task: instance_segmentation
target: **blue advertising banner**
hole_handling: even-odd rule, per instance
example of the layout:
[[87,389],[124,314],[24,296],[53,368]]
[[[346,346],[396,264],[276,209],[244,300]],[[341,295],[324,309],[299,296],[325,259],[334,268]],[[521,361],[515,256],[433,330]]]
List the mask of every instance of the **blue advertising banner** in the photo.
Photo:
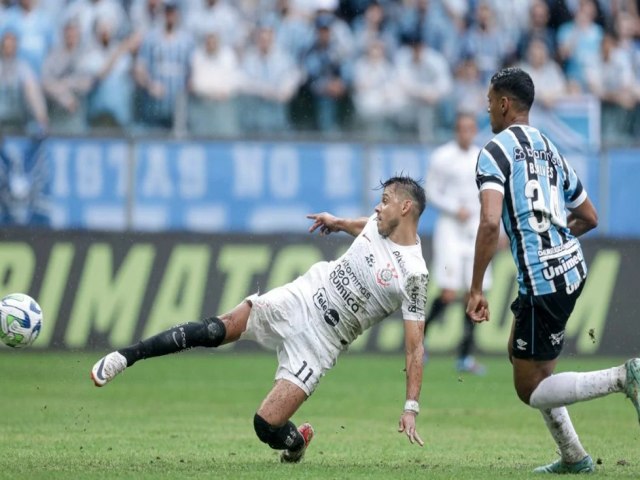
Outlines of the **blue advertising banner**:
[[0,150],[0,167],[2,184],[2,223],[14,225],[44,225],[56,228],[87,228],[120,230],[126,228],[126,203],[130,180],[130,159],[128,142],[123,140],[93,139],[32,139],[11,137],[3,140]]
[[608,196],[608,209],[606,213],[606,217],[609,223],[608,228],[609,233],[614,236],[633,237],[640,236],[640,196],[638,188],[640,181],[640,163],[638,159],[639,153],[637,149],[625,149],[608,151],[608,169],[607,174]]
[[[81,138],[28,139],[11,137],[0,141],[0,223],[6,225],[47,226],[58,229],[136,230],[143,231],[181,230],[187,231],[268,233],[304,231],[308,226],[306,214],[319,211],[329,211],[339,216],[363,216],[371,214],[380,197],[379,182],[396,174],[408,174],[419,179],[426,178],[432,146],[425,145],[275,142],[207,142]],[[628,222],[638,215],[627,198],[638,198],[634,188],[640,181],[640,171],[634,159],[635,150],[612,151],[608,154],[610,170],[601,168],[599,153],[568,150],[565,154],[578,173],[600,213],[601,225],[595,234],[638,235],[640,222]],[[420,223],[420,234],[430,234],[438,212],[428,207]]]
[[253,232],[300,231],[308,225],[306,214],[326,210],[345,216],[361,215],[363,192],[363,155],[361,147],[347,144],[313,144],[238,142],[221,143],[142,141],[136,147],[136,162],[134,187],[133,228],[143,230],[182,229],[200,231],[246,231]]

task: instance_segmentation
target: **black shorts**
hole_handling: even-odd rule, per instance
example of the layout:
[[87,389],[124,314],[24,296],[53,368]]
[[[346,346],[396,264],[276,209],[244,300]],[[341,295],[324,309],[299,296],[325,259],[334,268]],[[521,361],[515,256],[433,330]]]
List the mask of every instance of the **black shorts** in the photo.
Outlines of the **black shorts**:
[[537,296],[520,293],[510,306],[515,318],[515,326],[512,347],[512,357],[523,359],[546,360],[552,360],[558,357],[562,350],[564,343],[565,327],[584,286],[584,280],[578,288],[569,294],[564,290],[550,294]]

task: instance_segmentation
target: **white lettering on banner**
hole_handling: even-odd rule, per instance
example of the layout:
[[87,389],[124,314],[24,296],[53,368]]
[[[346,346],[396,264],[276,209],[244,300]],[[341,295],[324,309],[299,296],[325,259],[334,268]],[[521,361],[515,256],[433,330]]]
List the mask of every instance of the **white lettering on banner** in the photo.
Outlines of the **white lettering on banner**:
[[299,189],[299,173],[300,169],[299,162],[298,153],[295,148],[283,146],[279,146],[273,148],[269,164],[269,173],[270,191],[274,198],[285,199],[295,197]]
[[70,149],[67,144],[53,143],[54,147],[51,150],[51,158],[54,165],[52,169],[53,176],[51,185],[52,195],[56,197],[66,197],[70,195],[69,176],[69,161]]
[[99,197],[102,192],[103,188],[102,152],[100,146],[96,144],[82,144],[77,147],[75,158],[76,184],[77,197],[86,199]]
[[[108,165],[114,168],[116,173],[115,184],[116,195],[120,198],[125,197],[129,184],[129,149],[127,145],[123,143],[119,143],[117,144],[109,145],[107,148],[107,161]],[[107,173],[111,175],[111,170]]]
[[170,173],[167,158],[167,151],[165,147],[160,145],[154,145],[147,148],[147,160],[146,165],[148,169],[144,172],[140,172],[141,176],[142,194],[145,197],[158,197],[169,198],[173,193],[173,179]]
[[206,155],[204,148],[197,146],[186,146],[179,150],[178,159],[178,174],[180,197],[186,199],[195,199],[202,198],[206,194],[207,186]]
[[325,181],[324,190],[327,198],[347,198],[353,194],[355,182],[353,180],[351,171],[353,158],[353,149],[346,146],[328,146],[324,152],[324,159]]
[[232,150],[233,166],[234,164],[233,181],[234,182],[233,193],[235,198],[258,198],[263,195],[264,173],[264,162],[265,152],[263,147],[255,145],[251,146],[235,145]]

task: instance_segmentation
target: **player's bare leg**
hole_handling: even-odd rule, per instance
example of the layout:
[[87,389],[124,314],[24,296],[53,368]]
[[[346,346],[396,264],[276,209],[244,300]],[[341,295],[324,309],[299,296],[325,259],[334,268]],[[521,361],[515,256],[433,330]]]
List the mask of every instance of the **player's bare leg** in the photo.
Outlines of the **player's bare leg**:
[[274,449],[282,450],[281,461],[287,463],[297,463],[302,459],[308,445],[313,437],[314,431],[310,424],[306,423],[296,429],[295,425],[289,420],[307,398],[307,394],[298,386],[284,379],[276,380],[274,386],[260,406],[254,418],[254,428],[259,439]]

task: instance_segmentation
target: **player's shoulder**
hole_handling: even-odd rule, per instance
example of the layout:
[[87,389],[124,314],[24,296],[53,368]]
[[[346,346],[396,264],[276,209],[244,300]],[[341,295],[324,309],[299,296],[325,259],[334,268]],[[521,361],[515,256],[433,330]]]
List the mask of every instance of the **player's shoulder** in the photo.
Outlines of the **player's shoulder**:
[[507,128],[496,134],[484,145],[483,150],[488,150],[497,145],[503,147],[514,143],[513,133]]
[[417,244],[415,248],[412,248],[405,253],[407,260],[407,276],[411,276],[427,274],[428,276],[428,270],[427,266],[426,261],[422,252],[421,244]]

